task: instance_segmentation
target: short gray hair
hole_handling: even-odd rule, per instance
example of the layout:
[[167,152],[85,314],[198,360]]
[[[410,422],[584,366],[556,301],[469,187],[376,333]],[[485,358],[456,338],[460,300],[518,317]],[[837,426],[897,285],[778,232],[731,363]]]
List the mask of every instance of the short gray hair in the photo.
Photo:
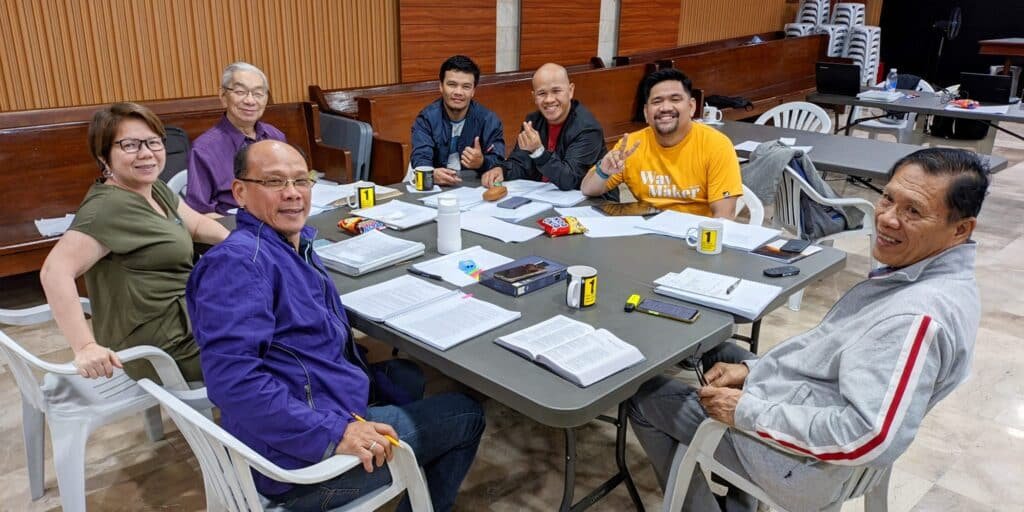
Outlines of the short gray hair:
[[254,73],[259,76],[262,80],[265,88],[269,91],[269,83],[263,71],[253,65],[243,61],[240,61],[229,64],[223,71],[221,81],[221,87],[228,90],[232,84],[232,79],[235,72],[241,71]]

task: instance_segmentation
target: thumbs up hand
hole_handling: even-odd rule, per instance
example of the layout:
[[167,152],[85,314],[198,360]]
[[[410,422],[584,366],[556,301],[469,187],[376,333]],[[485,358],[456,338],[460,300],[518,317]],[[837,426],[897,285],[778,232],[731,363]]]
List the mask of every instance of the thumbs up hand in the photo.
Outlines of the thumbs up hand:
[[475,137],[473,146],[466,147],[463,151],[460,160],[463,169],[479,169],[483,164],[483,152],[480,146],[480,137]]

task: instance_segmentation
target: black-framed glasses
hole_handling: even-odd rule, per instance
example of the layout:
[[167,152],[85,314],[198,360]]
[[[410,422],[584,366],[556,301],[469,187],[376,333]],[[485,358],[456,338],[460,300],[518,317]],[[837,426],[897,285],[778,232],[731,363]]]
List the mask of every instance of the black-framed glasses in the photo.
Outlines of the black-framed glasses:
[[242,87],[238,87],[236,88],[223,88],[224,91],[231,93],[236,100],[241,101],[245,99],[246,97],[251,95],[254,100],[258,102],[261,102],[267,99],[268,93],[261,89],[250,90]]
[[262,179],[236,178],[240,181],[246,182],[255,183],[275,191],[280,191],[286,189],[290,184],[298,189],[311,189],[317,180],[311,176],[292,179],[274,178]]
[[702,354],[700,350],[702,344],[698,343],[696,350],[686,359],[687,365],[694,370],[697,376],[699,384],[702,386],[707,386],[708,384],[704,374],[704,369],[702,359]]
[[162,151],[165,147],[165,143],[163,138],[157,137],[146,139],[124,138],[119,140],[113,141],[113,144],[117,144],[125,153],[137,153],[141,148],[144,145],[153,152]]

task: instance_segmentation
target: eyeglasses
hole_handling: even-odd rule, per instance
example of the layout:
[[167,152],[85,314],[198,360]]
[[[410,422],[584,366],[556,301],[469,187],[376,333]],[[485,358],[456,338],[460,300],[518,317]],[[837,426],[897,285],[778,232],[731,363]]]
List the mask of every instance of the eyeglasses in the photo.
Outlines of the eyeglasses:
[[149,139],[144,139],[126,138],[114,141],[113,144],[117,144],[124,153],[137,153],[141,148],[143,144],[150,150],[154,152],[160,151],[164,149],[164,139],[158,137],[154,137]]
[[245,99],[246,97],[251,95],[254,100],[258,102],[261,102],[267,99],[268,95],[266,91],[257,89],[255,90],[251,90],[239,87],[234,89],[228,88],[223,88],[224,91],[231,93],[236,100],[241,101]]
[[310,189],[318,181],[311,176],[293,179],[272,178],[263,180],[258,179],[236,178],[240,181],[246,182],[255,183],[275,191],[281,191],[286,189],[289,185],[293,185],[297,189]]

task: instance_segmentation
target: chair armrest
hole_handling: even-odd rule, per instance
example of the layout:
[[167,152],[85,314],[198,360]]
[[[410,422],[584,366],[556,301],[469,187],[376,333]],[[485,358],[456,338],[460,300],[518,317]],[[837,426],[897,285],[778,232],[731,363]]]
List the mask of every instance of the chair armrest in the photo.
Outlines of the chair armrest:
[[[354,468],[361,466],[361,462],[357,457],[349,455],[336,455],[308,467],[292,470],[285,470],[261,457],[262,460],[250,459],[249,464],[258,471],[268,477],[281,482],[297,484],[313,484],[332,479]],[[398,462],[400,457],[414,457],[411,447],[404,442],[400,442],[400,446],[394,449],[395,462]]]
[[161,349],[153,346],[141,345],[122,350],[117,352],[118,357],[124,362],[142,359],[149,361],[153,366],[161,380],[163,386],[169,390],[182,391],[187,391],[189,388],[173,358]]

